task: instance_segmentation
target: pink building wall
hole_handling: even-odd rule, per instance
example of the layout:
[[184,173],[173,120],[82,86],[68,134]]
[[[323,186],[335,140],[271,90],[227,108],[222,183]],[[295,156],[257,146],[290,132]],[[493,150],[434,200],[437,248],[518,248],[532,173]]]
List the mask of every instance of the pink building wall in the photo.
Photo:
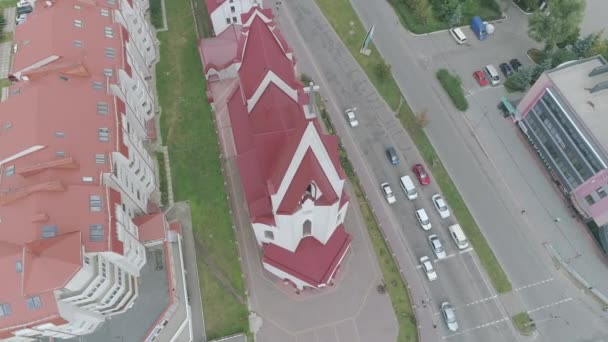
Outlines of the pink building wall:
[[553,84],[546,74],[542,74],[540,78],[537,80],[517,106],[517,110],[521,113],[523,118],[525,118],[530,110],[537,102],[542,96],[545,92],[546,88],[551,87]]
[[575,200],[581,209],[599,225],[602,225],[608,223],[608,197],[596,201],[593,205],[589,205],[584,198],[594,192],[599,188],[608,184],[608,169],[604,169],[599,172],[575,189],[573,190],[572,194],[573,200]]

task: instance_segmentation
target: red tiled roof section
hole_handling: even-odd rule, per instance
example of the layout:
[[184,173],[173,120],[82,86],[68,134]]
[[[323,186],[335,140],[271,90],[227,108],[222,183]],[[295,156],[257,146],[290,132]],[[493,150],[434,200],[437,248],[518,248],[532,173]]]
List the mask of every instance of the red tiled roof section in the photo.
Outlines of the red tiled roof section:
[[[53,6],[47,7],[43,1],[37,2],[36,10],[29,14],[24,24],[16,26],[14,43],[18,44],[18,51],[13,57],[12,73],[16,72],[42,61],[51,56],[59,56],[65,59],[75,61],[86,61],[89,66],[96,65],[98,69],[111,66],[112,62],[105,55],[105,48],[113,48],[115,52],[114,61],[122,61],[123,54],[119,37],[121,25],[113,21],[112,16],[104,16],[100,15],[98,6],[87,4],[81,1],[69,0],[60,1],[53,1]],[[109,38],[104,36],[105,27],[113,28],[114,38]],[[76,40],[82,42],[82,48],[78,48],[74,45]],[[80,20],[82,27],[76,27],[75,20]],[[95,70],[89,70],[93,75]],[[75,8],[76,3],[80,9]]]
[[294,67],[294,63],[287,57],[281,45],[271,30],[258,15],[253,20],[249,29],[245,49],[243,55],[241,68],[239,70],[239,78],[246,98],[250,99],[268,72],[271,71],[289,85],[295,88],[297,84]]
[[273,244],[268,244],[264,245],[264,253],[263,262],[275,267],[285,272],[314,286],[327,283],[335,272],[341,260],[344,256],[351,245],[352,237],[347,233],[342,225],[339,225],[325,245],[322,244],[313,237],[307,237],[302,239],[294,253]]
[[153,214],[140,216],[133,219],[134,224],[138,225],[139,231],[139,241],[143,242],[150,241],[163,240],[166,236],[164,220],[164,216],[162,212]]
[[199,50],[202,60],[205,72],[208,72],[210,69],[221,70],[235,62],[237,54],[238,41],[241,34],[241,26],[235,24],[230,26],[219,35],[215,37],[200,40],[199,45]]
[[303,158],[278,208],[277,213],[282,214],[292,214],[299,209],[307,187],[313,182],[315,183],[317,188],[322,194],[318,199],[314,200],[316,205],[330,205],[338,201],[338,197],[318,160],[309,147]]
[[227,0],[206,0],[206,5],[208,14],[210,15]]
[[288,145],[297,145],[305,128],[306,120],[300,106],[275,85],[271,84],[262,94],[252,112],[248,114],[238,90],[231,97],[228,104],[229,113],[237,151],[237,160],[242,182],[249,207],[250,217],[256,221],[262,217],[272,215],[272,210],[267,183],[271,178],[274,166],[283,155],[277,152],[277,147]]
[[24,245],[23,279],[23,295],[28,296],[35,295],[56,289],[61,287],[82,267],[82,244],[80,230],[45,239],[36,240],[29,242]]

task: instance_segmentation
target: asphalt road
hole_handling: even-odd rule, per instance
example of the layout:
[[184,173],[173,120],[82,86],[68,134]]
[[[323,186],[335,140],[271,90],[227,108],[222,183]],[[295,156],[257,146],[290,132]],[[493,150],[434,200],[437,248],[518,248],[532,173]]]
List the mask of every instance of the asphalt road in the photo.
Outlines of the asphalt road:
[[[391,7],[384,1],[371,3],[363,0],[352,0],[353,4],[367,27],[376,24],[374,42],[392,68],[393,74],[413,111],[428,110],[430,123],[425,129],[431,141],[512,282],[516,291],[498,298],[508,312],[528,311],[539,323],[540,336],[547,341],[580,341],[601,338],[607,339],[606,318],[598,311],[599,307],[583,294],[555,268],[545,248],[545,243],[560,244],[568,257],[575,258],[593,248],[591,243],[583,244],[584,232],[580,232],[559,197],[544,176],[544,172],[526,152],[525,144],[517,140],[516,129],[498,115],[495,109],[500,97],[507,94],[502,87],[482,89],[476,86],[469,75],[490,63],[496,65],[515,56],[529,64],[524,52],[535,45],[526,35],[527,18],[512,6],[507,10],[508,20],[496,24],[497,30],[494,36],[484,43],[476,41],[470,30],[464,29],[470,40],[467,46],[457,46],[446,31],[419,37],[409,34],[399,25]],[[455,110],[433,75],[441,67],[450,69],[460,75],[468,92],[471,108],[466,115]],[[595,274],[607,271],[598,260],[590,257],[587,262],[595,267]],[[562,226],[551,222],[555,216],[569,218]],[[576,239],[578,246],[569,248],[568,244]],[[520,209],[527,209],[525,215],[520,214]]]

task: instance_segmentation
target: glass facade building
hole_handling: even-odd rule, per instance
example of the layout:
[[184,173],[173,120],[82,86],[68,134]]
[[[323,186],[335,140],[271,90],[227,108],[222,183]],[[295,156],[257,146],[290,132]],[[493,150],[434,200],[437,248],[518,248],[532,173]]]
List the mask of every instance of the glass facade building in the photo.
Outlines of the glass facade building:
[[567,192],[572,191],[587,180],[606,167],[605,163],[606,159],[601,150],[594,144],[592,139],[582,129],[575,116],[570,113],[565,102],[554,89],[548,87],[538,100],[531,108],[523,120],[530,141],[549,170],[557,176]]

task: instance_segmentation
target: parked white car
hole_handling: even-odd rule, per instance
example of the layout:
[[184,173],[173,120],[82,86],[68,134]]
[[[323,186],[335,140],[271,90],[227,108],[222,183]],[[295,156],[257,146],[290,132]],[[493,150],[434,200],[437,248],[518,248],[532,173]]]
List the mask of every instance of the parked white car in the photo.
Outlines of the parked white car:
[[389,184],[390,183],[385,182],[381,184],[381,188],[383,192],[385,198],[389,204],[392,204],[396,202],[396,199],[392,190]]
[[420,258],[420,262],[423,269],[429,281],[432,281],[437,279],[437,275],[435,271],[431,261],[428,256],[424,256]]
[[359,124],[358,120],[355,114],[355,112],[356,108],[350,108],[345,111],[345,115],[348,122],[351,127],[357,127]]
[[428,240],[431,246],[434,253],[438,259],[443,259],[447,257],[445,250],[439,238],[436,234],[431,234],[433,235],[428,236]]
[[435,207],[442,219],[447,219],[450,215],[450,211],[447,205],[447,204],[441,195],[437,194],[436,194],[432,196],[432,200]]
[[420,225],[422,229],[426,231],[431,229],[431,223],[429,218],[425,210],[426,209],[417,209],[415,213],[416,218]]

